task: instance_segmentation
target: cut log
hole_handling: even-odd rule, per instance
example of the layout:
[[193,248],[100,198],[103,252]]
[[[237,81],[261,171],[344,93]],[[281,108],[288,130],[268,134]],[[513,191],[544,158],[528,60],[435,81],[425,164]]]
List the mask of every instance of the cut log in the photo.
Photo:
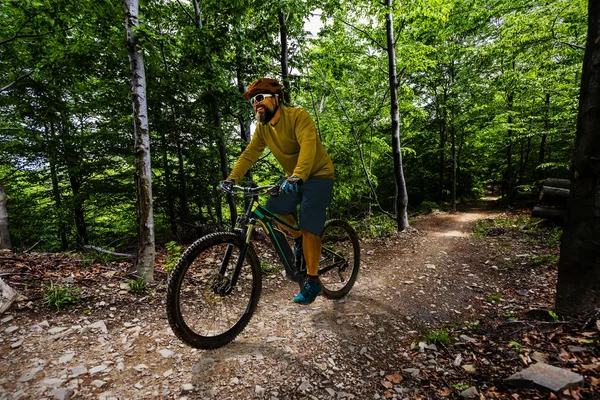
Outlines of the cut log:
[[543,186],[554,187],[559,188],[570,189],[570,180],[568,179],[550,178],[548,178],[544,181]]
[[0,315],[6,310],[8,309],[18,296],[18,293],[7,284],[0,277]]
[[558,221],[564,222],[564,218],[566,214],[566,210],[563,208],[556,208],[541,206],[534,206],[532,213],[532,217],[550,219]]
[[542,202],[553,205],[565,206],[567,202],[570,191],[569,189],[561,188],[557,187],[543,186],[540,194],[539,201]]

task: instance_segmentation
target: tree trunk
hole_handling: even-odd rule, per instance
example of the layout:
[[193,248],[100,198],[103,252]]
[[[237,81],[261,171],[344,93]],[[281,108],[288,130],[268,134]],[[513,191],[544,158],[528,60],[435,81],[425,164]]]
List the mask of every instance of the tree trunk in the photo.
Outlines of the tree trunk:
[[167,201],[167,214],[169,219],[171,232],[173,235],[177,235],[177,228],[174,203],[172,183],[171,178],[171,169],[169,165],[168,154],[167,147],[168,149],[168,143],[166,135],[163,130],[161,137],[163,148],[163,160],[165,175],[165,186]]
[[281,60],[282,76],[282,80],[284,91],[284,102],[289,105],[291,100],[290,89],[289,77],[288,58],[288,52],[287,33],[286,18],[282,10],[279,13],[280,34],[281,48]]
[[[550,94],[548,93],[545,97],[545,111],[543,132],[542,133],[540,146],[539,155],[538,165],[542,165],[545,161],[545,149],[548,131],[550,126],[549,121],[550,99]],[[542,179],[543,175],[543,169],[539,169],[538,175],[538,179]]]
[[87,227],[85,221],[84,204],[85,196],[81,193],[82,181],[80,150],[74,147],[71,139],[70,122],[65,114],[59,129],[59,136],[61,139],[62,148],[64,155],[64,161],[66,165],[66,170],[71,188],[72,194],[71,209],[75,223],[76,231],[76,245],[78,249],[83,249],[85,245],[89,244],[88,240]]
[[193,5],[194,9],[194,17],[195,15],[194,22],[197,29],[202,28],[202,16],[198,1],[199,0],[192,0]]
[[507,149],[507,159],[506,180],[507,186],[506,191],[508,202],[508,204],[513,204],[514,200],[514,176],[512,160],[513,156],[513,141],[512,143],[513,130],[512,126],[513,120],[512,112],[513,100],[514,95],[512,93],[508,93],[507,98],[507,103],[508,117],[507,121],[508,125],[507,136],[507,140],[508,144]]
[[152,189],[150,155],[150,136],[149,132],[146,99],[146,86],[143,56],[137,46],[137,39],[133,29],[139,25],[138,17],[139,7],[138,0],[124,0],[126,17],[127,43],[130,66],[130,72],[135,138],[134,145],[135,163],[136,204],[138,232],[138,251],[135,266],[135,274],[149,282],[153,281],[153,270],[155,259],[155,242],[152,203]]
[[[457,169],[456,138],[456,134],[454,121],[451,126],[451,145],[452,167],[452,192],[451,211],[456,213],[457,176]],[[454,118],[454,115],[451,117]]]
[[438,191],[437,196],[439,205],[442,203],[443,197],[443,193],[445,169],[445,156],[446,136],[446,132],[445,117],[440,124],[440,142],[438,150],[439,150],[439,170]]
[[[175,213],[175,202],[173,192],[171,177],[171,170],[168,158],[168,145],[167,136],[165,132],[165,128],[163,128],[161,137],[163,144],[163,158],[165,174],[165,182],[167,202],[167,206],[168,208],[167,213],[170,223],[171,233],[176,236],[177,234],[177,227]],[[171,114],[172,124],[170,136],[176,136],[177,138],[176,142],[179,143],[179,132],[177,128],[177,116],[174,105],[170,103],[169,107]],[[169,69],[164,50],[164,44],[160,44],[161,55],[166,74],[169,74]],[[185,204],[182,200],[182,211],[184,208],[184,203],[186,212],[187,210],[187,198]],[[182,222],[187,222],[187,219],[182,219]],[[178,158],[183,162],[182,161],[182,157]],[[195,9],[198,4],[195,4]]]
[[403,171],[400,138],[398,95],[397,91],[398,85],[394,44],[393,19],[391,0],[386,0],[385,4],[388,9],[386,15],[386,35],[387,41],[388,63],[389,68],[388,72],[389,78],[391,109],[392,131],[392,144],[394,167],[394,174],[396,186],[398,194],[395,206],[397,212],[396,216],[398,231],[402,231],[409,225],[407,211],[408,199]]
[[8,198],[5,192],[4,186],[0,180],[0,250],[12,250],[12,246],[9,229],[9,224],[7,208],[7,204]]
[[558,311],[567,314],[573,314],[587,312],[600,307],[600,67],[600,41],[600,2],[588,1],[588,30],[586,48],[583,63],[575,146],[571,169],[571,188],[564,233],[562,237],[557,286],[556,307]]
[[[58,150],[56,145],[54,145],[55,131],[53,122],[50,122],[50,133],[47,132],[47,136],[51,137],[53,145],[47,146],[48,150],[52,185],[56,209],[58,224],[58,233],[61,243],[61,250],[65,251],[68,249],[67,230],[65,222],[64,213],[60,192],[57,168],[57,156],[56,154]],[[48,131],[46,123],[44,126],[46,131]]]
[[[228,164],[227,159],[226,146],[225,142],[221,128],[220,118],[218,106],[213,102],[213,110],[214,124],[216,129],[217,135],[217,142],[220,160],[220,166],[222,177],[222,179],[226,179],[229,174]],[[237,217],[237,212],[234,199],[232,195],[228,193],[226,196],[230,211],[230,215],[231,227],[233,228],[235,224]]]

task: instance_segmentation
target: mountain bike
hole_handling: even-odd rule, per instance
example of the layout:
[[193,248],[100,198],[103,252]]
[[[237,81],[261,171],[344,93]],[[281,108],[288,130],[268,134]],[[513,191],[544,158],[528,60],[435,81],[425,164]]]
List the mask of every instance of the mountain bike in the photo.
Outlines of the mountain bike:
[[[307,271],[295,268],[294,255],[286,235],[275,223],[281,224],[294,231],[300,231],[300,227],[291,225],[260,204],[257,198],[261,195],[278,195],[279,186],[245,187],[235,185],[231,194],[250,198],[244,214],[238,217],[233,231],[225,231],[209,234],[199,239],[186,249],[172,271],[168,283],[166,305],[168,321],[176,336],[191,347],[203,349],[215,349],[230,343],[248,324],[257,306],[261,292],[261,264],[252,244],[253,234],[260,225],[269,238],[284,267],[286,277],[302,286]],[[360,249],[356,232],[347,222],[337,219],[327,221],[321,234],[322,252],[319,267],[319,274],[323,290],[323,296],[330,299],[340,299],[348,293],[356,281],[360,262]]]

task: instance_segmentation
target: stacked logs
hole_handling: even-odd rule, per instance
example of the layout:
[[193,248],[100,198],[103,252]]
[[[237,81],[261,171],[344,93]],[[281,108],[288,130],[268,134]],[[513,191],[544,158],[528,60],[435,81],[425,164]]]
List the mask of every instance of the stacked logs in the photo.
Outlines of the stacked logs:
[[549,219],[562,224],[566,214],[567,202],[570,190],[570,180],[566,179],[549,178],[544,181],[542,189],[540,193],[539,204],[535,206],[532,211],[532,217]]

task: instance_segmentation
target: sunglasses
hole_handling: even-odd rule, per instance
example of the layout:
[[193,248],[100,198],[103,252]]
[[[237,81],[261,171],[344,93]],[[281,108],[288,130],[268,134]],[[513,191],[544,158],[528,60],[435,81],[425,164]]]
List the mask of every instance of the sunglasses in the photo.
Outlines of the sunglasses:
[[265,98],[275,96],[272,94],[257,94],[257,95],[251,98],[250,101],[253,106],[255,103],[259,103],[265,100]]

